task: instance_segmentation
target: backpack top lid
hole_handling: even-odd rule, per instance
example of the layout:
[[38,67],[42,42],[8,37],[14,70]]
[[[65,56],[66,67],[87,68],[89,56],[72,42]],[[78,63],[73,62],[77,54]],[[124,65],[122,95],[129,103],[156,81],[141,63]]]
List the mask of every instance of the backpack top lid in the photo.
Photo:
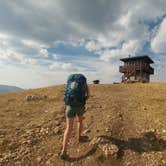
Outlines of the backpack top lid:
[[64,100],[66,105],[73,105],[73,106],[85,104],[85,93],[86,87],[85,89],[86,81],[86,77],[82,74],[71,74],[68,78],[66,87],[64,93]]
[[68,84],[74,81],[78,82],[82,82],[86,83],[86,77],[82,74],[73,74],[69,75],[69,76],[67,80],[67,84]]

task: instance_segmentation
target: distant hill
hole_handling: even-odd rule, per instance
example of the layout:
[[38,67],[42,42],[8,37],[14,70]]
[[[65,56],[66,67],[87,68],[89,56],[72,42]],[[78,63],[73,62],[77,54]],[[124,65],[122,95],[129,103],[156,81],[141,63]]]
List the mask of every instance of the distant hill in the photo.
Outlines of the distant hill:
[[22,91],[23,89],[15,86],[1,85],[0,86],[0,93],[6,93],[16,91]]

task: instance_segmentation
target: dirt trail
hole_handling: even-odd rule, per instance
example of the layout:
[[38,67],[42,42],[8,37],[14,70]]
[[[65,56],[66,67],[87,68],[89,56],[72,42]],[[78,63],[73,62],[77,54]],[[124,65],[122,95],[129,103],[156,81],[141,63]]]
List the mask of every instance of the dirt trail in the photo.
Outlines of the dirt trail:
[[[135,133],[136,129],[133,117],[132,116],[131,112],[128,112],[128,101],[127,99],[129,95],[126,92],[123,87],[122,87],[118,85],[113,86],[115,87],[109,88],[111,89],[105,88],[107,89],[106,91],[101,89],[102,92],[103,90],[103,94],[96,101],[96,103],[101,103],[102,107],[103,105],[104,107],[103,112],[103,116],[107,115],[107,120],[103,127],[103,130],[110,128],[110,133],[107,133],[103,136],[106,138],[117,145],[119,149],[117,156],[117,158],[112,160],[110,159],[109,161],[111,165],[120,165],[118,166],[126,165],[125,161],[127,160],[128,156],[128,154],[124,154],[124,150],[125,142],[126,140],[127,142],[130,137],[136,137],[137,133]],[[101,113],[97,114],[96,118],[100,118],[100,114]],[[127,161],[127,164],[130,164],[132,162]],[[142,165],[140,161],[137,165]],[[101,102],[101,98],[105,99]]]
[[[85,123],[87,123],[88,128],[90,131],[87,135],[92,139],[98,136],[104,138],[118,146],[119,150],[116,158],[108,158],[103,161],[97,165],[105,165],[122,166],[133,165],[137,166],[144,165],[149,162],[146,162],[146,158],[142,157],[142,154],[157,149],[158,145],[160,148],[160,143],[155,146],[147,139],[152,139],[157,142],[159,141],[155,135],[154,131],[150,131],[146,133],[142,133],[142,129],[145,126],[140,125],[136,125],[138,120],[135,114],[135,110],[131,110],[131,104],[129,99],[131,98],[130,93],[123,87],[125,86],[115,85],[111,87],[106,85],[102,87],[98,88],[98,85],[92,85],[91,88],[91,98],[88,102],[88,107],[87,112],[85,116],[86,118]],[[87,156],[89,148],[89,144],[85,144],[80,146],[72,146],[72,149],[70,151],[71,156],[82,156],[80,157],[75,157],[75,164],[82,165],[91,165],[94,161],[90,159],[89,163],[83,156]],[[73,149],[79,149],[80,153],[83,152],[87,152],[81,155],[77,152],[73,153]],[[161,146],[163,145],[164,149],[165,149],[166,142],[164,142]],[[89,153],[89,158],[94,154]],[[151,162],[150,165],[157,164]],[[93,158],[95,159],[99,156],[97,156]],[[97,154],[98,152],[93,151]]]

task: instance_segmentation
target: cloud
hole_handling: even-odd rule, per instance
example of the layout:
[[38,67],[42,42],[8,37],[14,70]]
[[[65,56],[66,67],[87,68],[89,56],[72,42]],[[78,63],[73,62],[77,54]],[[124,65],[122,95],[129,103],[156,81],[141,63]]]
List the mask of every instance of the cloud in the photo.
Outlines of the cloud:
[[[113,37],[113,33],[118,31],[122,33],[125,29],[123,24],[119,27],[118,19],[122,20],[130,28],[136,29],[136,25],[139,25],[138,21],[150,19],[154,19],[165,12],[165,1],[161,0],[157,2],[157,4],[155,0],[148,1],[146,2],[142,0],[138,2],[136,1],[126,0],[125,3],[121,0],[114,1],[114,0],[95,0],[95,4],[93,0],[73,0],[69,1],[65,0],[48,0],[47,2],[33,1],[31,0],[27,1],[23,0],[21,3],[18,0],[14,1],[5,0],[0,2],[0,6],[2,6],[0,11],[1,31],[8,34],[21,37],[21,38],[35,40],[46,43],[51,43],[57,40],[62,40],[64,41],[74,39],[78,39],[86,37],[89,35],[96,38],[101,35],[105,37],[110,36],[109,38]],[[136,30],[140,31],[140,28]],[[134,35],[134,31],[133,33],[130,35]]]
[[53,53],[52,56],[56,61],[60,56],[59,54]]
[[93,40],[88,41],[85,45],[85,48],[90,51],[97,51],[101,49],[102,48],[101,44],[97,41]]
[[50,70],[65,70],[70,71],[68,70],[73,70],[72,64],[70,63],[63,63],[59,62],[56,62],[52,63],[49,67]]
[[38,65],[36,64],[38,63],[36,59],[28,58],[29,59],[24,59],[23,64]]
[[[161,24],[158,20],[162,19],[166,13],[166,0],[142,0],[138,1],[134,0],[96,0],[94,3],[94,0],[49,0],[42,2],[38,0],[35,1],[31,0],[13,1],[7,0],[5,1],[0,1],[0,63],[3,67],[7,64],[11,67],[6,69],[10,75],[15,71],[10,72],[9,69],[13,69],[21,74],[21,69],[25,67],[24,72],[29,73],[29,68],[33,69],[32,83],[28,87],[37,87],[37,81],[34,80],[35,76],[40,75],[38,85],[46,85],[45,77],[50,79],[46,80],[48,84],[53,82],[60,83],[65,80],[60,75],[66,76],[72,72],[81,72],[86,73],[91,80],[100,77],[105,83],[120,79],[118,70],[119,58],[130,55],[137,55],[141,54],[145,51],[155,57],[160,57],[165,51],[165,30],[166,22],[164,18]],[[55,73],[59,80],[52,79]],[[15,80],[19,80],[16,73]],[[151,45],[151,49],[146,46]]]
[[44,57],[48,57],[48,53],[47,49],[43,48],[40,49],[40,54]]
[[152,50],[156,53],[161,53],[159,54],[163,53],[166,54],[166,36],[165,38],[166,34],[166,17],[161,23],[157,31],[156,30],[156,35],[153,39],[151,43]]

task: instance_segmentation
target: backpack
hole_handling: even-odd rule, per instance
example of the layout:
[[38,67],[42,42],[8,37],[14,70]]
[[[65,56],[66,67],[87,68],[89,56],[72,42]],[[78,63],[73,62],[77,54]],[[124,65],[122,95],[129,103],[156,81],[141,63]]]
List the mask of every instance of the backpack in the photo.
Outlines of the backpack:
[[64,100],[66,105],[75,106],[77,106],[84,105],[86,100],[85,98],[86,84],[86,79],[84,75],[80,74],[72,74],[68,77],[67,82],[67,83],[64,94]]

